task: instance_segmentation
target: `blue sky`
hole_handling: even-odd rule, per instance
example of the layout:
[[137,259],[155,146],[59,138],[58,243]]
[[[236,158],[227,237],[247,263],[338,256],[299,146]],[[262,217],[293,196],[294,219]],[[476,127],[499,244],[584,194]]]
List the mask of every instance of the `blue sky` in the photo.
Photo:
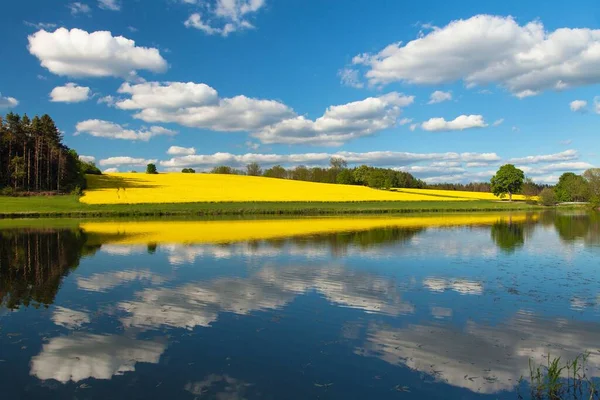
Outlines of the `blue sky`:
[[406,170],[430,182],[486,180],[501,163],[512,161],[536,181],[553,183],[563,171],[580,171],[600,164],[597,129],[600,107],[596,107],[597,85],[600,81],[600,9],[593,1],[579,1],[576,6],[543,2],[441,2],[269,0],[84,0],[77,2],[42,0],[6,3],[0,16],[0,33],[4,39],[0,52],[0,113],[50,114],[64,133],[66,144],[98,163],[102,169],[141,170],[147,161],[155,161],[161,170],[178,170],[189,166],[203,171],[221,163],[239,167],[253,160],[268,165],[324,165],[332,154],[342,155],[352,164],[367,163]]

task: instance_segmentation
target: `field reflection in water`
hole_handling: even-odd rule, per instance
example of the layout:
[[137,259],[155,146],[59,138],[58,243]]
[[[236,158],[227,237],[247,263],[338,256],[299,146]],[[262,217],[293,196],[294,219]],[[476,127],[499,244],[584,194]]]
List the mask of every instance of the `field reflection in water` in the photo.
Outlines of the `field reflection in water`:
[[489,214],[351,218],[189,221],[88,221],[71,228],[21,227],[0,230],[0,349],[0,377],[0,390],[9,398],[107,398],[270,398],[514,398],[519,377],[529,375],[529,358],[540,362],[548,354],[569,358],[588,351],[589,376],[600,377],[599,273],[600,233],[598,214]]

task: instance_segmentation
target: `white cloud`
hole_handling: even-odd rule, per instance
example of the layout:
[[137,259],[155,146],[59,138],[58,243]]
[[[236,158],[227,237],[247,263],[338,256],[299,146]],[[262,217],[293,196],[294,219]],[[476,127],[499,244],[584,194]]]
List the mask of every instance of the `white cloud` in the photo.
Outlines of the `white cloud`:
[[[226,37],[231,33],[242,30],[255,28],[249,19],[266,4],[264,0],[217,0],[213,6],[207,4],[204,16],[198,12],[191,14],[184,24],[187,28],[194,28],[200,30],[209,35],[219,35]],[[191,0],[184,0],[184,3],[193,4],[198,3]]]
[[577,112],[580,111],[585,111],[585,108],[586,110],[588,104],[587,101],[583,100],[575,100],[570,103],[570,107],[571,111]]
[[154,72],[164,72],[167,68],[167,64],[160,54],[159,50],[155,48],[137,47],[134,41],[121,36],[113,37],[110,31],[98,31],[90,33],[80,29],[70,29],[60,28],[53,32],[41,30],[29,36],[29,52],[40,60],[42,66],[54,74],[75,77],[102,77],[111,76],[127,78],[135,77],[137,70],[148,70]]
[[102,9],[114,11],[118,11],[121,9],[121,5],[119,1],[117,0],[98,0],[98,7]]
[[107,104],[110,108],[110,106],[114,106],[117,100],[114,96],[110,95],[108,95],[106,96],[100,97],[97,101],[98,104]]
[[95,157],[93,156],[79,155],[79,160],[80,160],[84,162],[95,162]]
[[20,102],[16,99],[12,97],[3,97],[1,93],[0,94],[0,109],[16,107],[19,103]]
[[87,14],[91,12],[91,8],[86,4],[79,2],[74,2],[67,5],[68,9],[69,8],[72,15],[75,16],[79,14]]
[[321,117],[313,121],[303,116],[298,116],[291,108],[280,102],[273,100],[254,99],[242,95],[229,98],[220,98],[217,91],[208,85],[189,82],[147,82],[139,84],[123,83],[118,92],[131,97],[116,102],[116,107],[127,110],[138,110],[134,117],[150,123],[177,123],[185,126],[218,131],[248,131],[264,143],[302,143],[328,145],[338,145],[353,138],[372,134],[395,125],[402,108],[414,102],[414,96],[408,96],[395,92],[342,105],[330,106]]
[[437,90],[430,95],[430,99],[428,103],[429,104],[434,104],[452,100],[452,93],[450,92],[445,92]]
[[117,108],[125,110],[135,110],[152,108],[163,109],[178,109],[184,107],[197,107],[217,105],[219,101],[218,92],[211,87],[202,83],[198,84],[191,82],[167,82],[163,83],[155,82],[147,82],[133,85],[124,82],[118,90],[118,93],[127,94],[131,96],[129,99],[121,100],[116,103]]
[[117,173],[119,172],[118,168],[108,168],[103,171],[102,172],[106,174],[111,173]]
[[32,358],[30,374],[42,380],[54,379],[62,383],[75,382],[90,378],[101,379],[110,379],[116,375],[121,375],[128,371],[134,371],[136,363],[140,362],[157,364],[166,347],[165,341],[152,340],[144,341],[116,335],[77,334],[70,336],[61,336],[50,339],[48,343],[44,344],[40,353]]
[[350,68],[345,68],[338,71],[338,75],[340,78],[342,85],[351,87],[356,88],[363,88],[364,86],[363,82],[360,81],[359,72],[358,70]]
[[551,172],[557,172],[562,173],[564,172],[583,171],[590,168],[594,168],[594,165],[586,162],[558,162],[536,167],[531,167],[527,165],[517,165],[517,167],[521,169],[528,175],[545,175]]
[[406,96],[396,92],[392,92],[378,97],[370,97],[360,101],[329,107],[322,116],[313,121],[302,116],[284,120],[254,133],[253,136],[265,143],[308,144],[332,146],[342,145],[346,141],[359,137],[371,135],[377,132],[395,126],[402,108],[413,103],[415,96]]
[[[151,159],[135,158],[127,156],[119,156],[115,157],[108,157],[110,158],[100,160],[99,163],[102,166],[145,166],[151,163],[155,163],[158,161],[155,159]],[[116,171],[110,171],[113,172],[118,172]]]
[[412,123],[413,119],[411,118],[404,118],[399,121],[398,120],[398,125],[404,125]]
[[50,96],[52,102],[60,102],[73,103],[82,102],[88,100],[91,91],[89,87],[78,86],[76,83],[68,83],[63,86],[56,87],[51,91]]
[[409,128],[411,131],[415,131],[418,127],[418,124],[414,123],[416,124],[411,124]]
[[494,121],[492,125],[495,127],[500,125],[504,122],[504,118],[501,118],[499,119],[495,121]]
[[351,165],[367,164],[371,165],[395,167],[405,166],[421,162],[477,162],[489,164],[498,162],[502,159],[495,153],[417,153],[382,151],[360,153],[342,151],[334,153],[310,153],[288,154],[265,154],[249,153],[242,155],[237,155],[229,153],[199,154],[183,156],[160,162],[161,166],[174,168],[211,166],[218,165],[229,165],[233,167],[241,167],[255,161],[262,165],[273,165],[277,164],[288,165],[328,165],[330,158],[335,157],[343,158]]
[[259,129],[295,115],[292,109],[277,101],[271,100],[252,99],[242,95],[230,98],[219,98],[216,90],[204,84],[173,82],[148,82],[134,85],[125,84],[119,89],[119,93],[130,94],[131,98],[117,102],[117,107],[131,110],[135,109],[139,110],[133,117],[149,122],[170,122],[191,127],[221,131],[246,131]]
[[39,30],[41,29],[45,29],[47,30],[56,28],[57,24],[53,23],[47,23],[41,22],[35,23],[27,21],[24,21],[24,25],[35,28]]
[[118,124],[112,122],[95,119],[78,122],[76,126],[76,134],[86,133],[92,136],[114,139],[135,140],[147,141],[156,136],[164,135],[174,136],[178,132],[158,126],[152,126],[146,129],[136,130],[127,129]]
[[479,115],[461,115],[453,120],[447,121],[443,118],[432,118],[422,123],[421,127],[423,130],[436,132],[445,131],[463,130],[473,128],[483,128],[488,126],[485,122],[483,116]]
[[195,154],[196,151],[194,147],[188,148],[177,146],[172,146],[167,150],[167,154],[172,155],[191,155]]
[[558,153],[545,155],[536,155],[510,159],[509,162],[517,164],[533,164],[549,162],[566,161],[574,160],[578,158],[578,151],[571,149]]
[[405,43],[392,43],[376,54],[362,54],[355,57],[352,63],[367,65],[366,77],[373,86],[398,81],[416,84],[438,84],[462,80],[469,87],[494,83],[504,87],[516,96],[523,97],[537,94],[545,90],[560,90],[570,87],[600,83],[600,52],[596,51],[600,43],[600,30],[561,28],[551,32],[546,31],[541,21],[534,21],[521,26],[512,17],[477,15],[467,19],[453,21],[441,28],[436,28],[422,37]]

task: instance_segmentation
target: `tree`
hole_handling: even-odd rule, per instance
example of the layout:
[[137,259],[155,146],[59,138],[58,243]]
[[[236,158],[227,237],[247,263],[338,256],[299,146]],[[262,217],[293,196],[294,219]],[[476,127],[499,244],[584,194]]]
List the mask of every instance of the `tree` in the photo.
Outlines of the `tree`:
[[539,202],[541,205],[548,206],[554,206],[556,203],[556,198],[555,191],[552,189],[548,188],[544,188],[539,194]]
[[345,169],[344,169],[337,175],[336,179],[336,183],[341,184],[351,185],[355,184],[354,175],[351,170]]
[[246,165],[246,169],[247,175],[252,176],[261,176],[262,174],[262,170],[259,164],[255,162],[249,163],[251,164]]
[[537,186],[533,181],[531,178],[526,178],[523,185],[522,192],[525,197],[527,201],[531,201],[531,198],[538,195],[539,191]]
[[287,177],[287,172],[285,168],[284,168],[280,165],[276,165],[264,171],[264,176],[267,177],[283,179]]
[[194,169],[190,168],[183,168],[182,171],[182,173],[195,173],[196,171]]
[[21,182],[25,175],[25,163],[24,158],[19,156],[14,156],[10,162],[10,166],[11,176],[14,182],[14,188],[16,191],[19,183]]
[[588,183],[589,192],[590,196],[590,201],[596,204],[600,204],[600,168],[593,168],[585,171],[583,176]]
[[234,172],[233,168],[232,167],[223,165],[224,166],[218,166],[214,167],[211,171],[212,174],[233,174]]
[[560,175],[559,181],[555,187],[555,191],[556,197],[559,202],[583,202],[589,200],[590,194],[588,181],[581,176],[571,172],[567,172]]
[[157,169],[155,164],[151,163],[149,163],[148,165],[147,163],[146,174],[158,174]]
[[491,179],[491,190],[493,194],[502,198],[508,193],[509,201],[512,201],[512,195],[521,191],[524,180],[524,172],[511,164],[507,164],[500,167],[496,174]]
[[330,160],[330,168],[339,170],[347,168],[347,164],[346,160],[340,157],[331,157]]

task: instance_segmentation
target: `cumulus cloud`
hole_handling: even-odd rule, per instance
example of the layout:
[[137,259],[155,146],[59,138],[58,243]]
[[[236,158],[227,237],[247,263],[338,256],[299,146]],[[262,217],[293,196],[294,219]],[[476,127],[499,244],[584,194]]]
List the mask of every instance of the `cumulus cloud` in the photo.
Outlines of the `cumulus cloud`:
[[4,97],[0,92],[0,109],[16,107],[19,103],[20,102],[16,99],[12,97]]
[[583,100],[575,100],[570,103],[570,107],[571,111],[578,112],[585,111],[585,108],[586,110],[588,104],[587,101]]
[[146,82],[138,84],[125,83],[119,89],[119,93],[130,96],[116,102],[116,107],[126,110],[136,110],[134,117],[150,123],[177,123],[185,126],[218,131],[247,131],[264,143],[339,145],[353,138],[369,135],[395,125],[402,108],[414,102],[414,96],[408,96],[395,92],[342,105],[330,106],[321,117],[314,120],[298,115],[291,108],[280,102],[273,100],[254,99],[241,95],[230,98],[220,98],[217,91],[206,84],[190,82]]
[[129,99],[121,100],[116,103],[116,107],[125,110],[156,109],[171,109],[175,110],[184,107],[197,107],[217,105],[219,101],[218,92],[211,87],[202,83],[198,84],[191,82],[167,82],[163,83],[155,82],[146,82],[139,84],[132,85],[126,82],[118,89],[118,93],[127,94],[131,96]]
[[340,78],[342,85],[351,87],[356,88],[363,88],[364,86],[363,82],[360,81],[359,72],[358,70],[350,68],[345,68],[338,71],[338,75]]
[[[194,28],[200,30],[209,35],[220,35],[225,37],[234,32],[254,28],[254,26],[250,21],[253,15],[266,5],[264,0],[216,0],[214,4],[207,4],[204,11],[204,16],[201,12],[192,13],[184,23],[187,28]],[[183,2],[191,4],[196,4],[191,0]]]
[[98,0],[98,7],[102,9],[114,11],[118,11],[121,9],[121,5],[119,1],[117,0]]
[[194,147],[187,148],[185,147],[176,146],[172,146],[167,150],[167,154],[172,155],[191,155],[195,154],[196,151]]
[[216,90],[204,84],[173,82],[148,82],[134,85],[126,84],[122,85],[118,92],[130,95],[130,98],[116,103],[117,107],[128,110],[139,110],[133,117],[149,122],[170,122],[191,127],[221,131],[246,131],[259,129],[295,115],[292,109],[281,103],[273,100],[252,99],[242,95],[229,98],[219,98]]
[[578,151],[571,149],[558,153],[543,155],[535,155],[518,158],[513,158],[508,161],[516,164],[534,164],[550,162],[567,161],[573,160],[578,158]]
[[113,139],[134,140],[148,141],[153,137],[161,135],[165,135],[172,136],[178,133],[175,131],[158,126],[152,126],[146,129],[138,130],[127,129],[118,124],[103,120],[93,119],[79,122],[76,126],[77,134],[85,133],[95,137],[101,137]]
[[78,77],[102,77],[111,76],[129,78],[136,76],[137,70],[148,70],[154,72],[164,72],[167,68],[166,60],[161,56],[158,49],[136,46],[134,41],[121,36],[114,36],[108,31],[98,31],[90,33],[84,30],[60,28],[53,32],[41,30],[29,36],[29,52],[40,60],[42,66],[56,75]]
[[303,116],[287,119],[256,132],[252,135],[265,143],[308,144],[336,146],[355,138],[371,135],[377,132],[391,127],[395,125],[403,107],[413,104],[414,96],[406,96],[396,92],[392,92],[378,97],[370,97],[360,101],[329,107],[322,116],[313,121]]
[[117,173],[119,172],[118,168],[108,168],[101,172],[106,173]]
[[256,162],[262,165],[273,165],[277,164],[288,165],[328,165],[330,158],[335,157],[343,158],[348,164],[353,165],[365,164],[381,166],[397,167],[404,166],[420,162],[439,162],[443,161],[493,163],[502,160],[496,153],[417,153],[382,151],[359,153],[342,151],[334,153],[311,153],[289,154],[265,154],[249,153],[242,155],[237,155],[229,153],[218,153],[202,155],[198,154],[183,156],[160,162],[161,166],[174,168],[191,167],[208,167],[216,165],[229,165],[233,167],[240,167],[252,162]]
[[[548,164],[541,166],[535,167],[531,167],[527,165],[517,165],[517,167],[524,171],[528,175],[532,176],[541,175],[546,175],[549,173],[558,173],[559,175],[563,172],[571,172],[575,171],[579,172],[595,167],[591,164],[586,162],[581,162],[560,162]],[[556,174],[551,174],[552,177]]]
[[450,92],[445,92],[437,90],[433,92],[430,96],[430,100],[429,100],[428,104],[433,104],[440,103],[446,101],[452,100],[452,93]]
[[51,91],[50,96],[52,102],[60,102],[73,103],[82,102],[88,100],[91,91],[89,87],[79,86],[75,83],[68,83],[63,86],[56,87]]
[[93,156],[79,155],[79,159],[84,162],[95,162],[95,157]]
[[435,132],[461,130],[473,128],[483,128],[488,126],[485,122],[483,116],[479,115],[461,115],[453,120],[447,121],[443,118],[432,118],[422,123],[421,127],[423,130]]
[[91,8],[86,4],[79,2],[74,2],[67,5],[68,9],[69,8],[72,15],[75,16],[79,14],[88,14],[91,12]]
[[[137,166],[135,167],[145,166],[151,163],[155,163],[158,161],[155,159],[151,159],[137,158],[126,156],[118,156],[114,157],[108,157],[110,158],[100,160],[99,163],[102,166]],[[115,167],[116,170],[108,172],[118,172]],[[108,170],[104,171],[107,172]]]
[[376,54],[361,54],[353,58],[353,63],[367,66],[366,76],[372,85],[379,85],[397,81],[419,84],[438,84],[461,80],[469,87],[493,83],[504,87],[516,96],[523,97],[534,95],[546,90],[560,90],[571,87],[600,83],[600,71],[597,67],[600,60],[600,53],[596,50],[600,43],[600,30],[561,28],[551,32],[546,31],[541,21],[533,21],[521,26],[510,16],[477,15],[470,18],[452,21],[446,26],[434,29],[421,37],[406,43],[392,43]]

